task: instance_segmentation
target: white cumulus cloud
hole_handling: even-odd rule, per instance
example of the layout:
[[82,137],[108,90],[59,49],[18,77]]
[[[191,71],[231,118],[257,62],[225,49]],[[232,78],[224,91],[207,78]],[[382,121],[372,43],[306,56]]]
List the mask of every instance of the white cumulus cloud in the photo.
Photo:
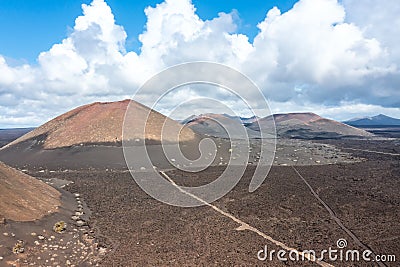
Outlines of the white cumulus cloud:
[[[398,15],[400,4],[394,0],[369,0],[365,1],[345,0],[341,4],[336,0],[299,0],[290,11],[283,13],[276,7],[266,11],[266,18],[257,25],[259,32],[251,43],[245,34],[238,32],[236,12],[222,13],[210,20],[203,20],[196,13],[196,9],[190,0],[167,0],[145,10],[147,20],[144,31],[139,37],[141,44],[140,52],[126,51],[125,42],[127,35],[123,27],[116,24],[111,8],[102,0],[95,0],[89,5],[82,5],[83,14],[76,19],[74,28],[66,38],[40,54],[36,65],[11,66],[6,60],[6,55],[0,55],[0,127],[37,125],[59,114],[79,105],[95,101],[112,101],[130,97],[143,82],[166,67],[189,61],[214,61],[232,66],[252,78],[272,103],[275,110],[320,110],[325,115],[340,119],[344,117],[338,111],[356,116],[355,107],[366,113],[365,107],[400,116],[399,70],[400,52],[398,46],[400,26]],[[172,102],[182,100],[182,91],[176,97],[170,96]],[[216,97],[222,94],[216,90],[209,90]],[[163,105],[162,110],[168,110],[168,106]],[[190,96],[198,94],[187,91]]]

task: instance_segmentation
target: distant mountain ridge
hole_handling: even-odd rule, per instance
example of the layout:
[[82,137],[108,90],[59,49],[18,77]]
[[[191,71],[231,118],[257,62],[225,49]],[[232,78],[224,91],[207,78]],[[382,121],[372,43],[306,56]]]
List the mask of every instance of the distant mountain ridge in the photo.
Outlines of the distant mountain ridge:
[[278,137],[284,138],[307,139],[327,139],[332,138],[355,137],[371,137],[374,135],[366,131],[332,120],[324,118],[314,113],[308,112],[303,113],[290,113],[276,114],[260,119],[247,127],[256,131],[260,129],[260,125],[265,124],[274,119],[276,128],[276,133]]
[[385,115],[384,114],[380,114],[375,116],[370,117],[358,118],[351,119],[342,123],[346,123],[345,124],[357,127],[358,126],[400,126],[400,119],[393,118]]
[[186,125],[194,131],[198,133],[209,135],[217,137],[229,138],[222,126],[212,121],[212,119],[218,119],[222,121],[232,129],[238,128],[240,124],[244,125],[249,138],[261,138],[260,129],[264,129],[263,137],[275,133],[271,127],[274,120],[276,130],[276,135],[281,138],[312,139],[324,139],[350,137],[372,137],[373,135],[367,131],[332,120],[321,117],[315,113],[306,112],[304,113],[290,113],[276,114],[261,118],[254,117],[249,119],[222,114],[214,114],[210,113],[197,116],[193,115],[180,122]]
[[186,127],[191,129],[195,132],[206,135],[211,136],[223,138],[229,138],[228,131],[230,132],[230,137],[236,139],[247,139],[247,137],[252,138],[260,138],[260,133],[249,128],[245,128],[247,135],[243,132],[241,130],[243,126],[252,122],[258,119],[254,117],[250,118],[243,118],[238,116],[234,116],[226,114],[222,114],[206,113],[207,114],[196,115],[192,115],[184,120],[180,121]]
[[[230,119],[239,120],[244,124],[244,125],[249,124],[261,118],[256,116],[255,115],[250,117],[244,117],[231,115],[224,113],[222,114],[218,114]],[[186,124],[201,118],[203,117],[212,116],[218,115],[214,113],[206,113],[204,114],[196,115],[192,115],[182,120],[180,120],[178,121],[182,124]]]

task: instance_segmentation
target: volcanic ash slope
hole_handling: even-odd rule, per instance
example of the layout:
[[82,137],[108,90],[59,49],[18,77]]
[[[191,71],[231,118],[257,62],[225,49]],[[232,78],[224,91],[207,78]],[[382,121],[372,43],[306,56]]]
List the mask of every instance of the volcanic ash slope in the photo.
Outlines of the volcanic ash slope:
[[[32,144],[39,144],[45,149],[50,149],[66,147],[76,145],[101,144],[116,145],[122,141],[122,130],[125,114],[129,104],[129,132],[128,137],[150,140],[158,142],[162,139],[166,141],[176,141],[177,137],[169,133],[176,132],[165,128],[161,139],[161,131],[162,127],[165,122],[172,128],[181,127],[178,123],[155,111],[143,105],[131,100],[125,100],[123,101],[102,103],[98,102],[79,107],[57,117],[7,145],[5,148],[11,147],[26,141],[31,141]],[[179,141],[187,141],[195,138],[195,134],[189,129],[182,129],[179,135]],[[146,124],[146,130],[144,136],[142,128],[140,124]],[[143,118],[147,118],[146,122]]]
[[48,214],[55,212],[60,205],[60,197],[61,195],[57,190],[41,181],[5,165],[4,163],[0,162],[0,221],[6,220],[21,221],[31,221],[39,219]]

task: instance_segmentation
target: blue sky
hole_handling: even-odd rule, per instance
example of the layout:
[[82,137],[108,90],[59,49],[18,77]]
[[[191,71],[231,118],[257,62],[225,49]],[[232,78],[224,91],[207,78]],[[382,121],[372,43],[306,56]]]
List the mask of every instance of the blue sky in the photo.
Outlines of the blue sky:
[[[126,1],[118,0],[75,0],[65,1],[43,0],[0,0],[0,128],[14,127],[37,126],[75,107],[97,101],[115,101],[132,97],[140,85],[157,73],[173,65],[194,61],[209,61],[224,64],[239,70],[254,81],[268,100],[273,113],[296,112],[314,112],[325,117],[340,120],[346,120],[355,117],[371,116],[381,113],[395,117],[400,117],[400,7],[400,2],[391,0],[291,0],[275,1],[243,0],[227,1],[193,0]],[[183,103],[205,95],[194,88],[187,88],[182,92],[173,93],[159,108],[160,112],[168,113],[178,103]],[[209,91],[208,96],[235,107],[240,107],[237,101],[224,99],[225,94],[218,89]],[[188,109],[179,115],[183,117],[204,111]],[[145,105],[149,95],[143,95],[139,97]],[[245,111],[237,108],[238,115],[245,116]],[[257,105],[259,99],[248,99]],[[243,88],[243,95],[249,93]]]
[[[43,0],[30,1],[26,0],[0,0],[0,35],[3,39],[0,43],[0,54],[4,55],[16,64],[23,62],[35,63],[37,57],[40,52],[50,49],[52,45],[63,39],[71,30],[74,25],[74,19],[82,13],[81,4],[89,4],[92,0],[69,0],[65,1]],[[256,25],[265,18],[266,11],[277,5],[283,11],[289,10],[297,0],[290,0],[275,1],[267,0],[241,0],[229,1],[195,0],[193,2],[197,9],[197,14],[203,19],[211,19],[217,16],[219,12],[231,13],[234,9],[238,14],[238,31],[247,34],[251,40],[258,32]],[[141,45],[137,37],[143,31],[146,20],[144,9],[148,6],[154,6],[161,1],[156,0],[144,1],[108,0],[107,2],[113,11],[117,24],[123,25],[128,35],[127,44],[127,50],[138,51]]]

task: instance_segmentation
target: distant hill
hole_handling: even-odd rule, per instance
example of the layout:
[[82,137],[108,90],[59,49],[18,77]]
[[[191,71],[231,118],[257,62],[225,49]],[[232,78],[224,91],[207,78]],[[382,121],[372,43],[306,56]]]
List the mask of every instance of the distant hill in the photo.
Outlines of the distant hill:
[[[181,121],[182,124],[191,129],[195,132],[201,134],[215,137],[226,138],[242,139],[253,138],[260,138],[260,133],[244,126],[247,121],[254,121],[254,118],[248,119],[230,115],[226,114],[220,114],[208,113],[206,114],[202,114],[197,116],[193,115],[184,120]],[[241,129],[245,129],[247,133],[247,136],[241,132]],[[228,136],[228,129],[230,133],[230,136]]]
[[274,133],[271,128],[273,118],[276,129],[276,135],[281,138],[314,139],[324,139],[350,137],[370,137],[374,135],[362,129],[359,129],[333,120],[327,119],[313,113],[292,113],[276,114],[262,118],[251,118],[248,120],[238,117],[231,116],[226,114],[216,114],[210,113],[197,116],[193,115],[181,122],[185,124],[195,132],[217,137],[228,138],[227,134],[221,125],[216,122],[216,120],[228,126],[233,133],[233,137],[239,137],[237,129],[244,125],[249,138],[260,138],[260,128],[264,128],[263,136],[267,137]]
[[[236,120],[239,120],[243,123],[241,124],[247,125],[258,120],[260,118],[256,116],[248,117],[233,116],[225,113],[223,114],[218,114],[228,118]],[[199,117],[203,117],[209,115],[214,116],[212,115],[217,115],[217,114],[211,113],[207,113],[205,114],[201,114],[197,116],[198,115],[192,115],[185,119],[178,121],[182,124],[186,124],[199,118]]]
[[[1,148],[0,153],[0,160],[11,166],[26,168],[30,166],[50,169],[71,168],[77,169],[82,168],[127,168],[123,152],[122,141],[122,134],[125,115],[128,114],[129,123],[125,125],[124,140],[140,145],[140,140],[145,140],[147,145],[152,147],[150,152],[153,156],[154,163],[163,164],[168,164],[159,147],[160,142],[171,143],[180,142],[194,144],[198,141],[198,136],[189,128],[185,128],[177,122],[137,102],[128,100],[114,102],[94,103],[76,108],[53,119]],[[135,156],[141,159],[144,155],[140,154]]]
[[277,136],[283,138],[314,139],[323,139],[349,137],[370,137],[374,135],[364,130],[353,127],[339,122],[321,117],[319,115],[312,113],[287,113],[283,114],[276,114],[258,120],[249,125],[248,127],[256,131],[260,129],[260,125],[269,123],[273,118],[275,121]]
[[[46,149],[52,149],[80,145],[100,144],[117,145],[121,143],[122,139],[122,127],[125,114],[130,103],[131,109],[130,123],[133,127],[128,137],[132,139],[138,138],[161,142],[161,130],[165,121],[168,120],[173,127],[181,127],[180,124],[153,110],[139,103],[132,100],[123,100],[125,101],[107,102],[102,103],[98,102],[79,107],[57,117],[10,143],[4,148],[10,148],[20,143],[28,141],[34,145],[38,145]],[[195,135],[190,129],[184,129],[180,134],[179,138],[183,141],[193,139]],[[135,127],[135,123],[142,123],[149,111],[150,113],[146,126],[146,130],[145,137],[139,129],[141,127]],[[170,141],[177,140],[177,136],[171,136],[167,130],[162,137],[165,141]]]
[[258,120],[260,118],[256,116],[255,115],[250,117],[233,116],[225,113],[221,115],[232,119],[241,121],[243,123],[241,124],[247,125]]
[[393,118],[382,114],[380,114],[375,116],[362,118],[356,118],[343,122],[346,124],[353,126],[359,127],[366,126],[366,127],[371,126],[400,126],[400,119]]

